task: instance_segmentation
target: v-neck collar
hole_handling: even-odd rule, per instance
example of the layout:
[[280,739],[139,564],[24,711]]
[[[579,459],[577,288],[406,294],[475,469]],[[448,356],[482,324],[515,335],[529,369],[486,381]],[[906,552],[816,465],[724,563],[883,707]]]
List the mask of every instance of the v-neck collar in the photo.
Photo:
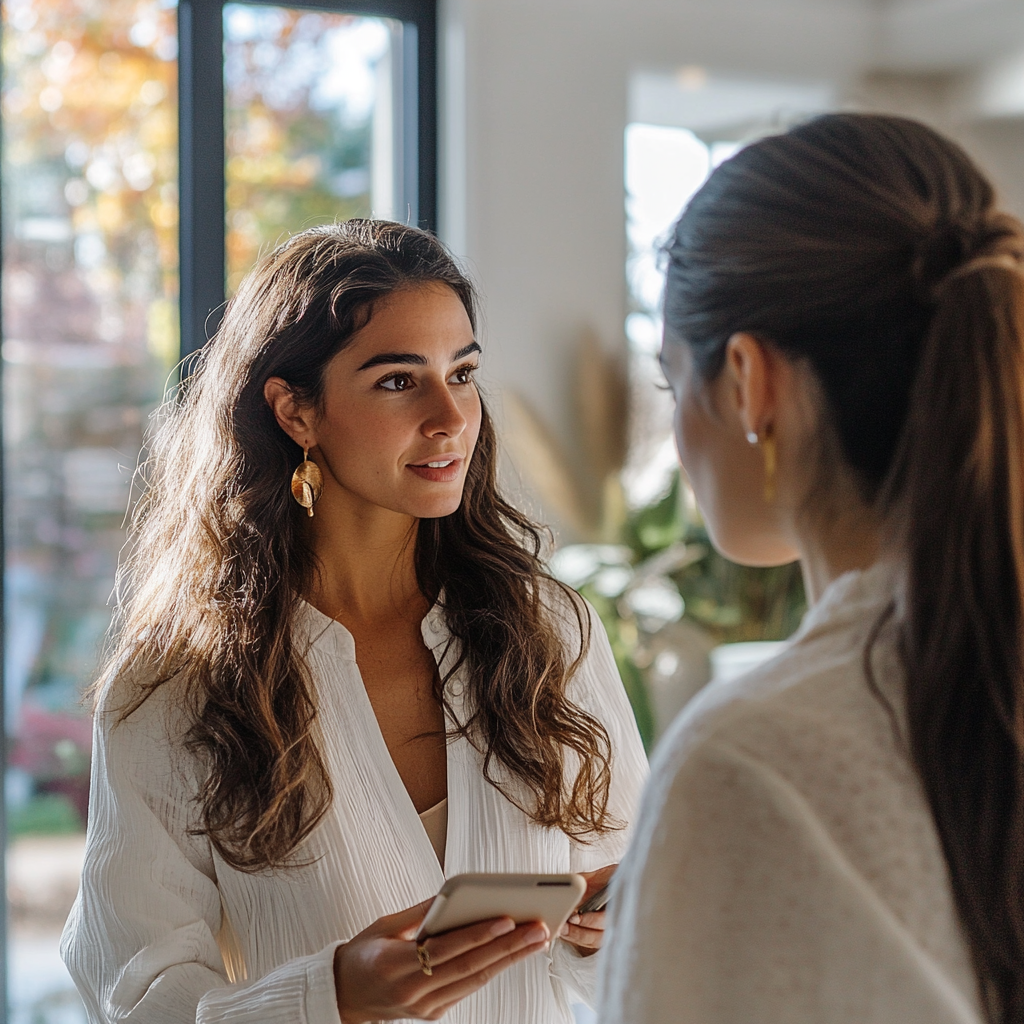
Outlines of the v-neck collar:
[[[308,638],[308,642],[347,660],[355,660],[355,643],[352,634],[339,620],[330,617],[305,600],[300,598],[295,625]],[[452,638],[443,615],[443,594],[428,611],[421,621],[420,627],[421,635],[427,648],[434,652],[439,661],[441,657],[436,654],[437,647],[445,647]]]
[[[391,797],[395,813],[409,834],[417,836],[416,843],[425,860],[439,871],[442,883],[445,876],[445,864],[440,864],[425,828],[387,746],[356,661],[355,641],[351,633],[340,621],[330,618],[303,599],[300,604],[295,623],[297,630],[305,632],[310,648],[315,647],[318,652],[350,664],[349,674],[352,680],[350,698],[362,721],[354,724],[364,730],[364,735],[376,752],[376,758]],[[435,604],[421,622],[421,631],[425,644],[435,656],[439,670],[443,672],[442,660],[448,649],[449,636],[439,604]],[[456,775],[453,762],[453,742],[446,744],[446,799],[448,803],[448,839],[445,858],[447,863],[459,800],[453,799],[452,783]]]

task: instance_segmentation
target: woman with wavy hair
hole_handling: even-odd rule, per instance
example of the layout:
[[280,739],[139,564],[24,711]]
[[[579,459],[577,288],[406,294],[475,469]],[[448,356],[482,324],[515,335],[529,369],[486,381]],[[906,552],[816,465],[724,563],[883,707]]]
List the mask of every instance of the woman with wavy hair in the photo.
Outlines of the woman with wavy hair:
[[607,1024],[1022,1024],[1024,1009],[1024,227],[996,206],[991,186],[961,149],[922,124],[894,117],[837,113],[752,144],[716,170],[683,213],[669,246],[662,363],[675,395],[677,445],[716,546],[734,560],[760,566],[801,559],[810,610],[787,649],[749,675],[702,692],[664,738],[612,905],[602,1021]]
[[440,1017],[467,1024],[562,1024],[571,1020],[570,989],[589,997],[604,914],[575,916],[557,937],[540,925],[489,920],[415,944],[417,927],[446,874],[474,871],[584,872],[592,889],[602,885],[618,859],[646,768],[643,753],[604,633],[585,604],[544,572],[538,530],[497,493],[495,435],[473,379],[479,359],[473,290],[442,246],[426,232],[388,222],[354,221],[297,234],[262,261],[246,280],[151,443],[146,492],[135,514],[133,547],[123,571],[116,649],[98,691],[89,832],[82,890],[66,929],[63,952],[93,1022],[311,1024]]

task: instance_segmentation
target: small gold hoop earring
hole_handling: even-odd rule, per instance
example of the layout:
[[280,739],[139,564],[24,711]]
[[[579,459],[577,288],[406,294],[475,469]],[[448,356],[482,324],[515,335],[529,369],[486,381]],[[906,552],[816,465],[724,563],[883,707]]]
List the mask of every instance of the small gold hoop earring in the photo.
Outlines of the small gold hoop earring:
[[291,491],[295,500],[308,511],[308,517],[312,518],[314,514],[313,509],[314,504],[319,500],[323,490],[323,479],[321,471],[317,464],[308,459],[308,448],[303,447],[304,459],[294,472],[291,479]]

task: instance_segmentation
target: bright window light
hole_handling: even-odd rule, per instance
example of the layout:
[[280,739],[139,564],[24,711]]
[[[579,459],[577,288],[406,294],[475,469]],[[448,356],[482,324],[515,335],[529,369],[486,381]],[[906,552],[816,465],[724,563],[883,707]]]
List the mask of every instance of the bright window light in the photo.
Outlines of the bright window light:
[[625,131],[625,173],[628,252],[627,275],[631,308],[625,325],[631,353],[632,423],[629,458],[622,477],[628,504],[637,509],[667,493],[677,465],[672,438],[672,402],[669,394],[657,387],[664,382],[657,360],[661,337],[661,303],[665,277],[661,251],[677,218],[713,168],[739,148],[737,143],[717,143],[710,148],[688,129],[633,123]]

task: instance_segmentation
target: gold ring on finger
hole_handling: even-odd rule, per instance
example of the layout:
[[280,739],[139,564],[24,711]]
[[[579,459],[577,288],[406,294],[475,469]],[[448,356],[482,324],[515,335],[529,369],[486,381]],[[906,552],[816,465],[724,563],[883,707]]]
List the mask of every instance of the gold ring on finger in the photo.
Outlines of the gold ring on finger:
[[424,943],[417,943],[416,947],[416,951],[422,973],[427,976],[431,976],[433,973],[429,951],[427,949]]

